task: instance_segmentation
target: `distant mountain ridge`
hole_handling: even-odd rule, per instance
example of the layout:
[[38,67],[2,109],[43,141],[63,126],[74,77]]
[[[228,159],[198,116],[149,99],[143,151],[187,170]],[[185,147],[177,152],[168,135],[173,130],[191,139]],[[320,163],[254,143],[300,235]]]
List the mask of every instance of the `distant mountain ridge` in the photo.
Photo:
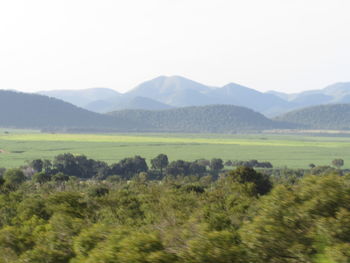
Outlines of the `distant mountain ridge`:
[[44,95],[62,100],[73,104],[79,107],[85,108],[85,106],[94,101],[114,98],[118,98],[121,94],[113,89],[105,88],[89,88],[91,89],[73,90],[58,90],[40,91],[36,94]]
[[134,109],[157,110],[176,107],[198,106],[224,104],[248,107],[264,114],[271,115],[279,113],[281,109],[289,107],[287,102],[275,95],[260,92],[234,83],[230,83],[222,87],[214,87],[205,85],[180,76],[161,76],[156,78],[142,83],[126,93],[121,94],[116,92],[114,93],[107,89],[110,92],[106,95],[105,89],[101,89],[102,94],[99,96],[90,96],[91,93],[95,94],[99,89],[90,89],[74,91],[75,90],[61,91],[55,91],[39,92],[42,94],[61,99],[89,110],[101,113],[125,109]]
[[212,88],[194,81],[178,76],[164,77],[166,76],[161,76],[154,79],[144,82],[125,94],[127,96],[140,96],[153,99],[166,104],[177,107],[191,106],[206,105],[211,104],[212,100],[205,95],[205,94],[209,92]]
[[[159,110],[120,110],[105,114],[94,113],[58,99],[52,98],[42,95],[0,90],[0,127],[15,128],[30,128],[54,131],[99,132],[166,132],[227,133],[246,132],[276,129],[317,129],[350,130],[350,104],[331,104],[314,106],[296,110],[283,114],[273,119],[269,119],[260,113],[245,107],[230,105],[212,105],[183,107]],[[150,101],[152,106],[154,101],[143,97],[130,97],[130,103],[140,104]]]
[[[7,128],[28,128],[39,129],[48,131],[69,132],[180,132],[201,132],[224,133],[232,133],[240,131],[259,131],[265,129],[276,129],[286,127],[285,123],[269,119],[259,113],[244,107],[224,105],[196,106],[162,110],[123,110],[108,114],[102,114],[91,112],[73,105],[64,101],[42,95],[0,90],[0,127]],[[291,125],[287,125],[289,129]]]
[[149,98],[138,96],[133,97],[133,96],[121,96],[118,98],[116,98],[101,100],[94,101],[86,105],[84,108],[91,111],[103,113],[117,110],[132,109],[155,110],[169,109],[173,107],[172,106],[165,104]]
[[126,93],[120,93],[111,89],[100,88],[81,90],[72,90],[44,91],[39,93],[61,99],[88,110],[101,113],[105,113],[117,110],[130,109],[159,110],[170,108],[194,106],[216,105],[223,104],[240,106],[250,108],[263,114],[269,117],[277,116],[292,110],[321,104],[340,103],[350,103],[350,83],[337,83],[323,89],[306,91],[300,93],[290,94],[274,91],[266,92],[262,92],[234,83],[230,83],[222,87],[216,87],[205,85],[195,81],[179,76],[161,76],[142,83]]
[[272,91],[268,92],[269,93],[279,97],[287,101],[294,103],[299,107],[304,107],[314,105],[337,103],[350,103],[350,82],[340,82],[328,86],[322,89],[314,90],[310,90],[298,93],[293,94],[289,94],[285,93]]
[[168,77],[162,76],[145,82],[124,94],[130,96],[137,95],[154,99],[166,104],[176,107],[199,106],[221,104],[233,105],[247,107],[265,114],[270,115],[280,111],[278,110],[284,107],[288,108],[288,102],[274,95],[260,92],[235,83],[230,83],[222,87],[217,87],[207,86],[180,76],[174,76]]
[[68,130],[72,129],[85,130],[110,130],[121,131],[131,129],[136,125],[129,120],[112,118],[109,116],[88,111],[71,104],[55,98],[51,98],[43,95],[31,94],[4,90],[0,90],[0,126],[8,128],[27,128],[51,130]]
[[241,106],[249,108],[269,116],[276,114],[283,108],[289,109],[291,106],[287,102],[280,98],[274,95],[260,92],[253,89],[248,88],[244,86],[233,83],[229,83],[231,84],[226,85],[221,88],[214,89],[208,93],[209,96],[215,99],[218,104],[225,104]]

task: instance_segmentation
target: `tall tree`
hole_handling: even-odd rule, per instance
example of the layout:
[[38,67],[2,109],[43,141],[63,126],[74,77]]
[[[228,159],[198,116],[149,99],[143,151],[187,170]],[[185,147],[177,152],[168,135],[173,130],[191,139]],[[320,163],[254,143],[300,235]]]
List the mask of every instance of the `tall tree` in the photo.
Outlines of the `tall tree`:
[[236,169],[229,174],[233,179],[234,180],[240,183],[254,183],[257,193],[262,195],[268,193],[272,188],[272,184],[268,176],[262,174],[257,172],[252,168],[243,166],[241,166]]
[[20,169],[8,169],[4,174],[3,179],[4,177],[5,182],[5,186],[9,187],[11,189],[15,189],[26,180],[26,178],[22,170]]
[[33,160],[31,163],[30,161],[30,166],[37,172],[41,172],[43,168],[43,164],[44,164],[42,160],[40,159],[37,159]]
[[210,163],[210,169],[215,172],[217,172],[224,168],[223,161],[222,159],[218,158],[213,158]]
[[167,167],[169,163],[167,155],[163,154],[159,154],[158,156],[151,160],[152,169],[159,169],[161,174],[163,174],[163,169]]
[[339,169],[340,168],[344,165],[344,160],[342,159],[335,159],[332,161],[332,165],[333,165]]

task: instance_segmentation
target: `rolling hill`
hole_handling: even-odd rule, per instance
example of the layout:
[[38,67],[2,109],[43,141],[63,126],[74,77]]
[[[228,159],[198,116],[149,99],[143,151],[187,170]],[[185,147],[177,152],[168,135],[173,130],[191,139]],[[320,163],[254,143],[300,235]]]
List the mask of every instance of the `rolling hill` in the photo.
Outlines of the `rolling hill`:
[[[201,132],[232,132],[254,130],[289,128],[294,127],[314,129],[350,129],[350,104],[342,103],[350,101],[350,83],[338,83],[321,90],[306,91],[298,94],[264,93],[233,83],[220,88],[206,86],[179,76],[167,77],[162,76],[144,83],[123,95],[108,89],[93,89],[62,93],[51,92],[51,96],[62,96],[68,100],[70,95],[81,103],[93,100],[84,106],[92,111],[83,109],[61,100],[41,95],[21,93],[10,91],[0,91],[0,125],[4,127],[50,129],[134,131]],[[290,109],[295,109],[271,120],[262,115],[262,112],[271,116],[279,112],[285,112]],[[108,115],[95,113],[113,111]],[[343,104],[331,103],[335,101]]]
[[115,132],[128,132],[132,131],[145,132],[193,132],[232,133],[240,131],[257,131],[265,129],[274,129],[289,126],[281,122],[270,120],[261,114],[247,108],[229,105],[196,106],[155,111],[153,110],[126,110],[118,111],[108,114],[98,114],[75,106],[69,103],[42,95],[22,93],[18,92],[0,90],[0,127],[13,128],[27,128],[40,129],[49,131],[102,132],[108,131]]
[[282,115],[276,118],[276,120],[291,123],[298,125],[303,126],[310,129],[321,129],[342,130],[346,130],[350,129],[350,104],[331,104],[327,105],[320,105],[301,109],[290,112]]
[[30,128],[39,129],[60,130],[71,129],[94,130],[106,129],[119,130],[131,129],[136,125],[129,121],[124,119],[115,119],[110,116],[94,113],[57,99],[41,95],[23,93],[11,91],[0,90],[0,127],[19,128]]
[[211,105],[207,106],[196,106],[157,111],[133,110],[127,110],[112,112],[110,115],[120,118],[131,120],[136,123],[139,122],[147,123],[153,128],[149,131],[172,132],[191,132],[214,133],[232,133],[246,131],[255,131],[267,129],[290,128],[294,126],[280,122],[271,120],[261,114],[247,108],[229,105]]
[[[272,116],[292,109],[293,104],[286,101],[275,95],[261,92],[233,83],[228,84],[222,87],[213,87],[202,84],[180,76],[161,76],[156,78],[142,83],[130,91],[123,94],[116,94],[116,92],[107,89],[92,89],[77,91],[73,90],[63,91],[55,91],[41,92],[41,94],[47,95],[61,99],[76,105],[95,112],[104,113],[117,110],[128,109],[159,110],[168,108],[179,107],[198,106],[224,104],[247,107],[260,112],[268,116]],[[97,93],[101,90],[101,94]]]
[[100,113],[104,113],[117,110],[130,109],[158,110],[167,109],[173,108],[168,105],[154,100],[149,98],[137,96],[136,97],[130,96],[119,96],[121,97],[102,100],[98,100],[87,104],[84,108],[92,111]]
[[274,91],[264,93],[235,83],[230,83],[222,87],[214,87],[205,85],[180,76],[161,76],[142,83],[131,90],[122,94],[110,89],[100,88],[81,90],[68,90],[44,91],[39,93],[67,101],[77,106],[99,113],[104,113],[117,110],[130,109],[159,110],[170,108],[179,107],[214,105],[223,104],[240,106],[250,108],[263,114],[269,117],[273,117],[293,110],[316,105],[336,103],[350,103],[350,83],[337,83],[329,86],[323,89],[305,91],[300,93],[290,94]]
[[172,108],[172,107],[168,105],[149,98],[137,96],[138,97],[134,97],[126,98],[119,103],[113,107],[113,110],[134,109],[155,110],[159,110],[168,109]]

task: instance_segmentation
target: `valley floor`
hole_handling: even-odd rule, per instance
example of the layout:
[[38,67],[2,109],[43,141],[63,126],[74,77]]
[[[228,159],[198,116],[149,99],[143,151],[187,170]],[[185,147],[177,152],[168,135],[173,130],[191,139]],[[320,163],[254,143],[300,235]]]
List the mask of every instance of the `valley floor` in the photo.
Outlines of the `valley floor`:
[[350,168],[350,137],[324,136],[286,135],[257,134],[251,135],[191,134],[109,134],[51,134],[32,131],[0,130],[0,167],[17,167],[37,158],[50,159],[59,154],[69,152],[75,154],[83,154],[91,158],[112,163],[128,156],[140,155],[148,161],[160,153],[167,154],[170,160],[184,159],[189,160],[194,160],[202,158],[209,159],[216,157],[225,160],[243,160],[256,159],[260,161],[269,161],[276,167],[307,168],[310,163],[318,165],[329,165],[333,159],[342,158],[345,162],[344,168]]

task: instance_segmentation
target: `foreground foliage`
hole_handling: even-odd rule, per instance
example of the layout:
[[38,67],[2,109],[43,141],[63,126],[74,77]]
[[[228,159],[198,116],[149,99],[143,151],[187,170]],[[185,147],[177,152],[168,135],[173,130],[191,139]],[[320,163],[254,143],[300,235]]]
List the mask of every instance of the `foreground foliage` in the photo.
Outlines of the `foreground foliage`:
[[[52,163],[36,160],[30,164],[37,170],[28,178],[28,172],[21,169],[2,170],[0,185],[0,262],[70,263],[155,262],[187,262],[192,263],[213,262],[290,263],[309,262],[346,263],[350,261],[350,177],[335,169],[313,169],[307,175],[291,170],[270,175],[247,167],[239,167],[233,171],[219,173],[221,160],[215,159],[205,172],[200,166],[203,162],[168,162],[164,155],[159,155],[152,163],[154,170],[149,170],[142,157],[126,158],[113,166],[125,175],[106,176],[98,173],[101,167],[109,171],[114,168],[86,159],[67,155],[56,158]],[[91,168],[88,172],[73,164],[78,161]],[[91,171],[95,171],[93,179],[87,178]]]

